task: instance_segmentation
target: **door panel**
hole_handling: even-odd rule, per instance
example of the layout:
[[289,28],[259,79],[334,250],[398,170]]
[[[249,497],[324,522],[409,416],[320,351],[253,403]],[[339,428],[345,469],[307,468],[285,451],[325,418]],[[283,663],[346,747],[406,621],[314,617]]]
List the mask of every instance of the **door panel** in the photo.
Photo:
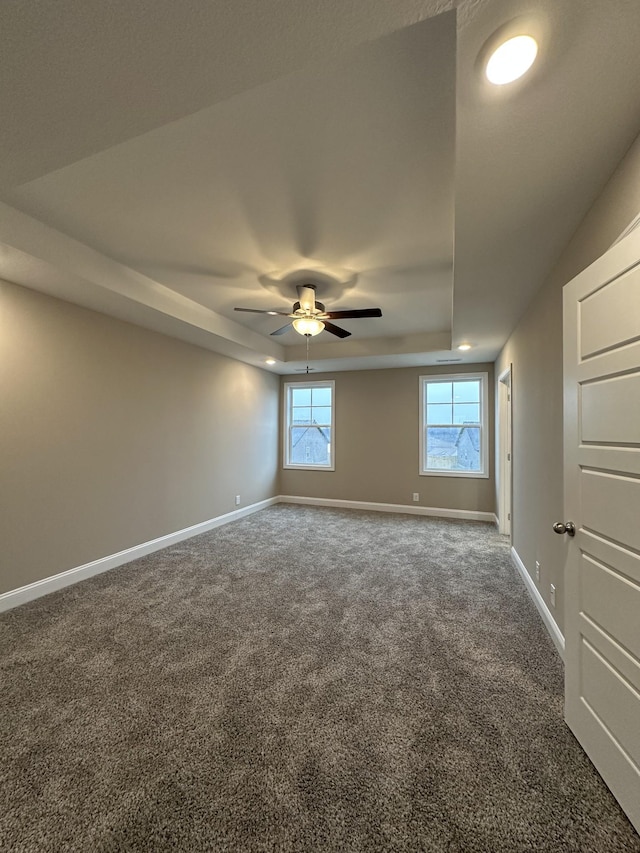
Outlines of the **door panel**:
[[636,584],[640,584],[640,554],[636,554],[612,542],[603,539],[587,530],[583,530],[583,553],[589,553],[595,559],[600,561],[607,566],[615,566],[622,574],[634,580]]
[[606,380],[582,385],[580,404],[582,442],[587,443],[596,441],[616,444],[640,443],[640,373],[618,376]]
[[608,633],[616,636],[619,643],[640,660],[640,619],[636,618],[640,610],[640,585],[583,553],[581,557],[581,611],[598,626]]
[[565,671],[566,675],[565,717],[572,730],[637,829],[640,823],[640,231],[630,234],[564,288],[565,482],[565,521],[573,521],[577,531],[574,539],[566,539]]
[[613,667],[632,684],[638,684],[639,670],[637,659],[601,629],[587,616],[581,613],[580,622],[580,633],[582,638],[589,640],[594,648],[600,648],[606,660],[610,661]]
[[581,358],[585,359],[597,353],[637,338],[639,334],[637,320],[640,315],[640,268],[635,267],[619,276],[612,282],[594,292],[581,301],[580,314],[581,347],[580,352]]
[[640,524],[638,524],[638,507],[640,507],[640,480],[619,474],[586,469],[581,471],[582,525],[590,530],[616,542],[626,548],[640,550]]
[[640,695],[633,685],[617,670],[587,641],[583,639],[582,646],[583,697],[593,713],[609,731],[610,735],[616,740],[621,749],[626,752],[633,763],[640,764],[640,716],[637,712]]

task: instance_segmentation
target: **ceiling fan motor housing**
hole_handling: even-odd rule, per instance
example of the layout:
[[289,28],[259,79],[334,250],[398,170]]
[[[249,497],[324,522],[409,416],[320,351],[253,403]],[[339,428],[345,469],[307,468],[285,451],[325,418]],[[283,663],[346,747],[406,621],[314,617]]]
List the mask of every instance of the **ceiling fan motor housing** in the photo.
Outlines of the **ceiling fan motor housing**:
[[[315,305],[314,309],[310,309],[310,313],[315,314],[321,314],[325,313],[325,306],[322,302],[315,301]],[[299,301],[296,301],[293,305],[293,309],[292,313],[306,314],[308,312],[301,305]]]

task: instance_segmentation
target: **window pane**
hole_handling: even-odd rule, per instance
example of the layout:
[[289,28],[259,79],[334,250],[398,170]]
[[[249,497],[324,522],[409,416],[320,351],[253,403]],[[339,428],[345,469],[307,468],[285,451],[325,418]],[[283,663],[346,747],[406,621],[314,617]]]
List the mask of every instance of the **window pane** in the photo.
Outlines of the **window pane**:
[[460,432],[460,427],[450,427],[427,428],[427,445],[429,450],[433,452],[444,450],[449,451],[454,448]]
[[286,398],[287,402],[286,419],[284,466],[298,466],[312,468],[332,468],[333,453],[331,424],[334,411],[333,400],[333,383],[317,386],[310,380],[306,383],[286,383]]
[[331,424],[331,407],[313,407],[312,414],[313,423],[322,424]]
[[455,468],[457,453],[456,443],[460,432],[460,428],[450,427],[445,428],[427,428],[426,433],[426,469],[449,470]]
[[427,382],[427,403],[447,403],[452,401],[452,382]]
[[292,419],[293,423],[302,423],[307,424],[311,423],[311,408],[296,407],[292,409]]
[[331,406],[331,393],[332,389],[329,387],[311,389],[312,397],[312,404],[315,406]]
[[480,472],[481,468],[480,447],[480,429],[476,427],[452,427],[448,428],[426,428],[426,470],[443,470]]
[[432,473],[475,476],[487,474],[487,460],[482,449],[488,436],[482,431],[488,429],[488,420],[486,408],[486,379],[484,375],[470,374],[461,374],[454,376],[442,376],[442,382],[436,377],[421,377],[423,384],[423,427],[421,454],[424,473]]
[[452,406],[449,404],[445,405],[441,404],[427,404],[427,424],[447,424],[451,423],[452,413]]
[[454,404],[453,409],[454,418],[453,423],[458,424],[463,424],[468,423],[475,424],[479,424],[479,410],[480,408],[478,403],[467,403],[465,404]]
[[457,442],[457,453],[455,470],[463,470],[479,472],[481,470],[480,439],[480,429],[477,427],[463,427],[460,432]]
[[330,428],[321,429],[317,427],[307,427],[303,428],[295,427],[291,429],[290,439],[291,443],[289,460],[290,464],[311,465],[330,465]]
[[462,381],[454,383],[454,402],[463,402],[467,403],[474,402],[479,403],[480,397],[480,380],[473,380],[471,381]]
[[292,389],[292,406],[309,406],[311,403],[311,389],[302,387],[303,388],[296,388]]

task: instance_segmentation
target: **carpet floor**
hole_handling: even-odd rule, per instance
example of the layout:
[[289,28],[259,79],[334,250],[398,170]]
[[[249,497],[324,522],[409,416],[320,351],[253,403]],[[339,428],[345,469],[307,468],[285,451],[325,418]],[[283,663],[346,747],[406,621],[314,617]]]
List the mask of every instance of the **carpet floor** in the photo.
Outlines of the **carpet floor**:
[[640,853],[640,840],[562,720],[562,665],[512,563],[506,542],[491,525],[398,515],[279,505],[0,615],[0,850],[21,853],[75,851],[247,851],[428,851],[432,853]]

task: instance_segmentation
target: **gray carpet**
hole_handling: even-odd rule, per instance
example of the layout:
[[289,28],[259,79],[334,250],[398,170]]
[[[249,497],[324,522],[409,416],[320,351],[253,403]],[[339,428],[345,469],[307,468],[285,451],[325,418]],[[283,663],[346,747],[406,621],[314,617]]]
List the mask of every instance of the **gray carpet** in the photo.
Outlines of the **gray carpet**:
[[0,616],[1,709],[0,784],[0,850],[9,851],[426,851],[454,853],[640,852],[639,839],[562,721],[562,667],[510,559],[506,542],[490,525],[279,505]]

